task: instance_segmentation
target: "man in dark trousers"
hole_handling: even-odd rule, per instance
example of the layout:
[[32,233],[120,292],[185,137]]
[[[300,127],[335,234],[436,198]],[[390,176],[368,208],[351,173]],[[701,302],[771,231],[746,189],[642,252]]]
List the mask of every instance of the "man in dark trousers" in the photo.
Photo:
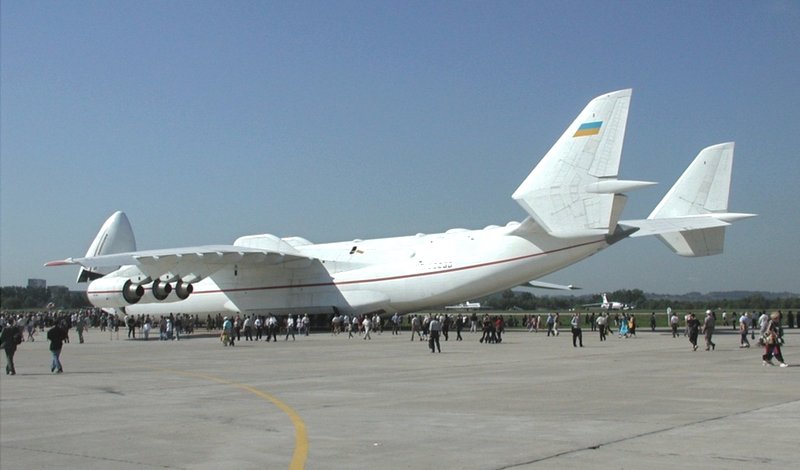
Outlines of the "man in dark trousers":
[[6,373],[8,375],[14,375],[16,374],[14,362],[14,357],[18,344],[22,343],[23,337],[22,329],[17,325],[16,325],[13,317],[9,319],[7,326],[5,326],[0,334],[0,346],[5,352],[7,358]]
[[440,342],[440,338],[441,324],[436,315],[432,316],[428,326],[429,328],[429,346],[433,354],[438,350],[439,353],[441,353]]
[[690,342],[692,345],[693,352],[697,350],[697,341],[700,325],[700,323],[692,312],[687,315],[686,326]]
[[580,317],[578,313],[574,313],[572,317],[570,324],[571,324],[571,330],[573,337],[572,336],[573,347],[577,347],[579,342],[580,347],[583,347],[582,340],[582,332],[580,322]]

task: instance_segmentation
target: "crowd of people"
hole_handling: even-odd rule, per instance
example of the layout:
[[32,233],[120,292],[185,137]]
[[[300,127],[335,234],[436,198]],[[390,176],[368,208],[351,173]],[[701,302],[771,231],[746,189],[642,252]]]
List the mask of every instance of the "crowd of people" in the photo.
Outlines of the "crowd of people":
[[[50,311],[19,313],[0,312],[0,345],[7,355],[6,374],[15,375],[14,356],[18,346],[24,342],[32,342],[46,331],[45,339],[50,342],[49,348],[52,354],[51,373],[63,373],[60,356],[63,345],[70,342],[70,331],[74,328],[80,344],[85,341],[84,334],[90,327],[109,335],[109,340],[120,339],[119,329],[127,330],[126,339],[149,340],[157,327],[160,341],[180,340],[182,335],[191,334],[204,324],[197,315],[173,314],[152,318],[148,315],[116,315],[97,309],[85,309],[72,312]],[[372,334],[382,334],[385,326],[391,327],[392,335],[400,335],[406,323],[412,340],[427,341],[431,352],[441,352],[441,339],[448,342],[451,329],[456,331],[455,341],[463,341],[462,332],[481,333],[478,342],[482,344],[500,344],[507,325],[519,324],[518,317],[471,313],[465,314],[430,314],[393,315],[385,322],[381,315],[360,315],[334,314],[330,320],[330,335],[347,334],[348,338],[372,339]],[[220,339],[224,346],[233,346],[244,337],[245,341],[277,341],[279,337],[295,340],[297,335],[308,336],[313,326],[309,314],[280,316],[270,313],[265,315],[206,315],[205,324],[206,331],[220,331]],[[783,325],[794,329],[796,320],[800,321],[800,313],[796,316],[790,311],[784,316],[782,312],[744,312],[740,314],[722,311],[722,326],[739,332],[739,348],[749,348],[758,335],[757,344],[765,349],[761,362],[766,366],[775,365],[774,358],[782,368],[788,366],[782,355],[781,346],[784,342]],[[583,325],[598,333],[601,343],[616,331],[619,338],[636,338],[639,316],[626,312],[572,313],[569,323],[573,347],[583,347]],[[707,309],[702,321],[689,311],[681,318],[677,312],[669,312],[666,321],[674,339],[680,337],[679,327],[683,324],[683,336],[688,338],[692,352],[699,350],[699,335],[703,334],[706,351],[715,351],[714,333],[717,329],[717,313]],[[548,337],[558,337],[562,319],[558,312],[551,312],[542,320],[542,315],[523,315],[520,323],[528,332],[535,333],[545,326]],[[654,311],[649,317],[650,329],[655,332],[657,321]]]
[[220,315],[215,319],[208,315],[206,324],[209,331],[214,329],[217,324],[221,330],[220,339],[224,346],[234,346],[236,342],[241,340],[243,334],[246,341],[261,341],[261,340],[277,342],[277,335],[285,335],[284,340],[288,340],[290,335],[293,341],[296,340],[296,334],[308,336],[311,328],[310,319],[307,313],[301,317],[297,315],[289,315],[282,317],[270,313],[266,315],[248,315],[243,317],[239,315],[229,317]]

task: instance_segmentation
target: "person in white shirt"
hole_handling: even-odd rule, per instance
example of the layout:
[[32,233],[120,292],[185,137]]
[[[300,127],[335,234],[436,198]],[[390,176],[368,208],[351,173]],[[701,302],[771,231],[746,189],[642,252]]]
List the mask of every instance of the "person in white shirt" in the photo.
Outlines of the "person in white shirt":
[[243,324],[246,341],[251,341],[253,340],[252,333],[252,321],[251,316],[247,316],[244,321]]
[[288,340],[289,335],[291,335],[294,342],[295,340],[295,321],[294,316],[290,315],[287,317],[286,324],[286,334],[285,341],[289,341]]
[[580,324],[580,315],[576,312],[572,317],[570,323],[571,327],[573,347],[577,347],[576,340],[580,343],[580,347],[583,347],[582,340],[582,332]]
[[435,353],[437,349],[440,354],[441,350],[440,344],[439,337],[441,329],[441,324],[437,318],[434,315],[430,320],[428,324],[429,336],[429,346],[432,353]]
[[751,326],[751,320],[747,313],[748,312],[744,312],[739,319],[740,343],[740,348],[749,348],[750,344],[747,338],[748,332]]
[[269,342],[271,337],[273,341],[277,341],[277,329],[278,331],[277,318],[270,312],[267,322],[268,327],[267,330],[267,342]]
[[263,325],[262,321],[261,316],[257,316],[254,322],[254,326],[256,331],[256,341],[260,341],[262,336],[263,330]]
[[365,315],[363,320],[362,322],[362,326],[364,331],[364,335],[363,339],[365,340],[370,339],[371,341],[370,330],[372,325],[372,321],[370,319],[368,315]]
[[606,341],[606,327],[608,319],[607,314],[600,313],[597,317],[595,321],[599,332],[601,341]]
[[670,318],[670,325],[672,330],[672,334],[673,338],[675,338],[679,336],[678,334],[678,330],[679,318],[674,312],[673,314]]

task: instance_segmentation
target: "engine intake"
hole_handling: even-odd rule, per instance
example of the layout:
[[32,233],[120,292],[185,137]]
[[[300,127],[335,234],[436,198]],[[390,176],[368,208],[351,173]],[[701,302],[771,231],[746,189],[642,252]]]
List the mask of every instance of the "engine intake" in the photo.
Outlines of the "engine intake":
[[87,288],[87,296],[90,302],[97,307],[106,308],[117,308],[138,303],[145,294],[144,288],[138,284],[134,284],[132,280],[128,278],[116,277],[106,277],[92,281]]
[[160,301],[164,300],[168,297],[172,290],[172,286],[168,283],[157,280],[152,282],[151,290],[154,298]]
[[174,291],[179,299],[184,300],[189,297],[189,296],[193,291],[193,285],[190,283],[186,283],[179,280],[175,285]]

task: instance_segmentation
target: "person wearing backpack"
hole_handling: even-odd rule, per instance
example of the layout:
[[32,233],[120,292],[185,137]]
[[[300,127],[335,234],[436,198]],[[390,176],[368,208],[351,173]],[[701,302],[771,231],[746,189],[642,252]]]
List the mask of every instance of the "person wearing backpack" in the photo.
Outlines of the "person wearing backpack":
[[23,334],[21,328],[15,324],[13,317],[10,317],[9,321],[0,334],[0,346],[5,352],[7,360],[6,370],[6,374],[14,375],[16,374],[14,362],[14,356],[18,345],[22,343],[23,339]]

